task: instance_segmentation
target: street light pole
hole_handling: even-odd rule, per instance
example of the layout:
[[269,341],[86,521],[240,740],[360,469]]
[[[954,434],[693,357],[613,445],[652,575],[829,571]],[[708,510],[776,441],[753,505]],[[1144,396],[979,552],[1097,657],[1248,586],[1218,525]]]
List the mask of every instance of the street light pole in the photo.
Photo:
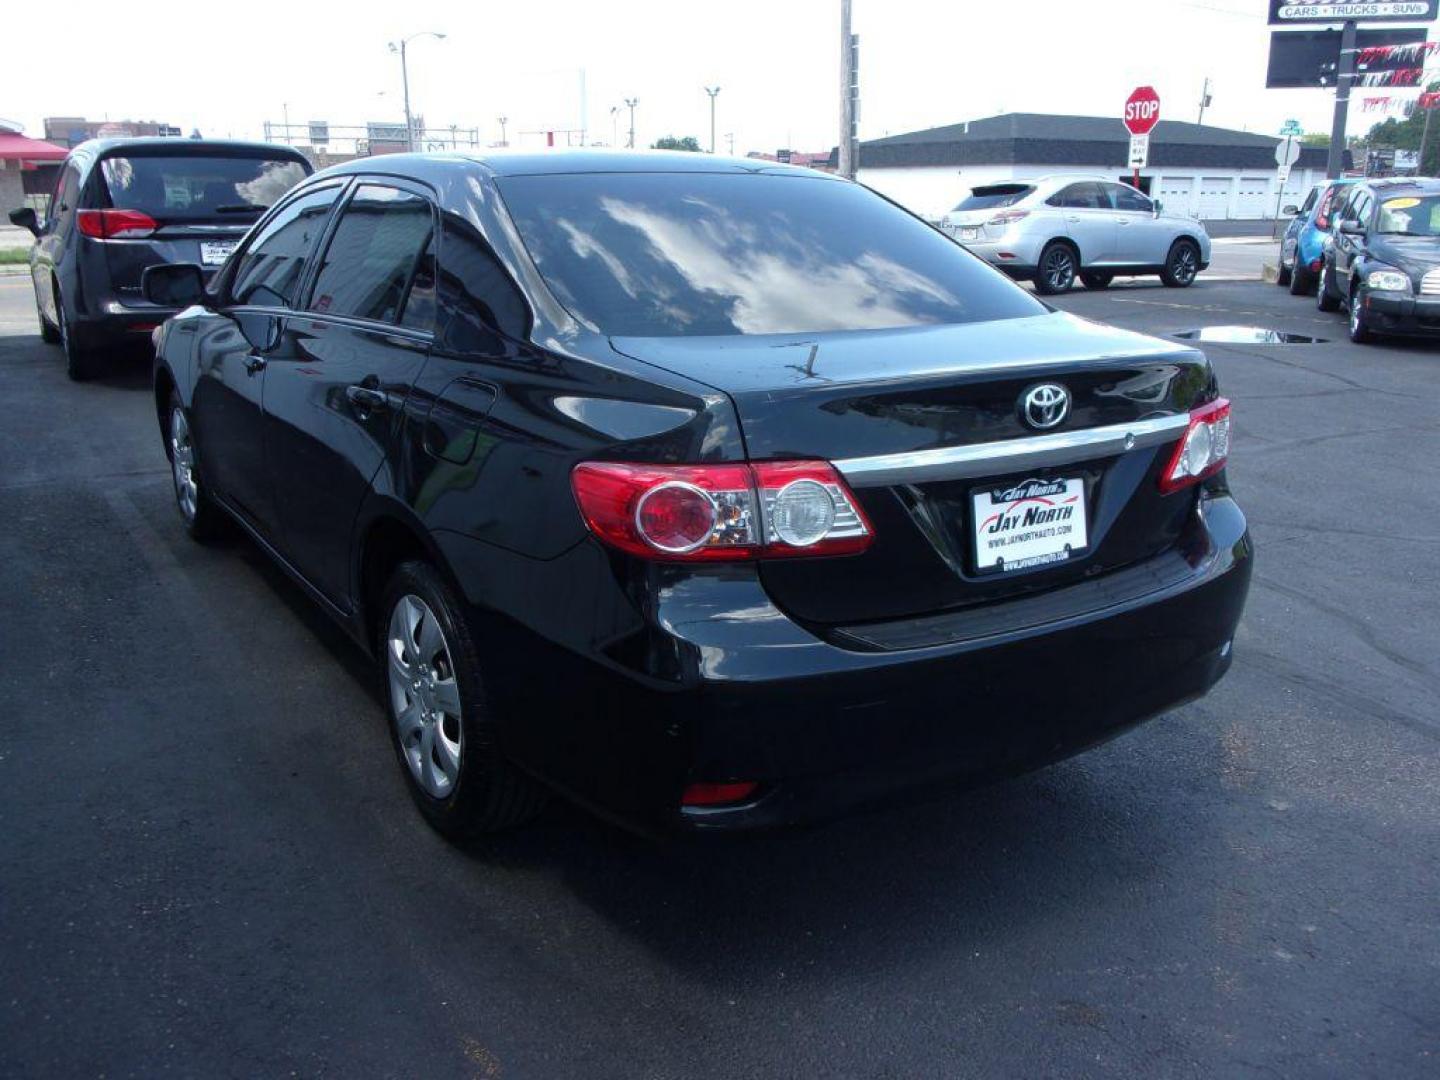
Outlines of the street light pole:
[[501,147],[508,147],[508,140],[506,132],[506,126],[508,122],[508,117],[502,116],[497,118],[502,130]]
[[432,37],[442,41],[446,36],[443,32],[425,31],[404,37],[398,42],[389,42],[390,51],[398,53],[401,61],[404,110],[407,135],[406,144],[408,150],[413,152],[415,148],[414,126],[411,112],[408,79],[407,47],[410,41],[423,37]]
[[714,154],[716,150],[716,99],[721,89],[719,86],[711,87],[704,88],[710,98],[710,154]]
[[618,118],[619,106],[612,106],[609,111],[612,122],[612,137],[611,148],[618,146]]
[[629,111],[629,127],[627,147],[631,149],[635,148],[635,120],[634,122],[635,109],[638,104],[638,98],[626,98],[625,103]]

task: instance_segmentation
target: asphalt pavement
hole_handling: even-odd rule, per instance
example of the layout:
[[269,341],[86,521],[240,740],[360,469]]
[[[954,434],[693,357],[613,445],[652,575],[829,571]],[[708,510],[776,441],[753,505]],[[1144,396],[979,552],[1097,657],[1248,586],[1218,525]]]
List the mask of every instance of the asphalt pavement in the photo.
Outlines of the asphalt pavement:
[[461,849],[434,836],[408,803],[367,667],[336,630],[244,540],[206,548],[187,541],[176,520],[143,358],[89,385],[67,382],[58,349],[39,344],[26,279],[0,278],[0,965],[0,1073],[7,1076],[946,1077],[1432,1077],[1440,1073],[1440,731],[1436,699],[1440,534],[1440,345],[1350,346],[1341,321],[1271,285],[1202,280],[1188,291],[1147,284],[1063,297],[1059,305],[1080,314],[1160,334],[1217,323],[1251,323],[1336,339],[1314,346],[1208,346],[1236,415],[1230,479],[1254,526],[1258,567],[1231,674],[1208,697],[1078,758],[991,788],[804,830],[660,849],[559,805],[533,828]]

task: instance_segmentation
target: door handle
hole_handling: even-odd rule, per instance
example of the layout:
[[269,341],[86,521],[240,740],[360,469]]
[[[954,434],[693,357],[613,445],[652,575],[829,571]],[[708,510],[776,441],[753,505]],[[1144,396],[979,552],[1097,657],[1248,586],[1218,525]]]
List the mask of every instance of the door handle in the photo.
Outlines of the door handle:
[[251,354],[244,360],[244,365],[247,375],[253,375],[264,370],[267,365],[267,361],[265,358],[255,354]]
[[381,390],[361,384],[346,387],[346,396],[358,411],[367,412],[381,411],[389,407],[389,400],[387,395]]

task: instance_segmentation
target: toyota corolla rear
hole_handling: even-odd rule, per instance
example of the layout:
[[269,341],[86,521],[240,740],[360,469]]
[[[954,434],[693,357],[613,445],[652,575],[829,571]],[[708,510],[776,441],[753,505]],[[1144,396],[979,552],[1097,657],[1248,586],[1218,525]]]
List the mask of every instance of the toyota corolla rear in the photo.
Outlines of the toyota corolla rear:
[[607,655],[622,672],[606,699],[673,752],[632,754],[617,811],[707,828],[792,822],[925,787],[978,781],[1066,756],[1205,692],[1226,671],[1249,580],[1251,548],[1245,522],[1225,483],[1232,414],[1202,353],[1054,312],[921,222],[853,184],[801,173],[716,173],[513,176],[498,185],[548,286],[579,320],[603,333],[614,355],[720,393],[739,430],[738,452],[668,461],[644,440],[620,443],[573,466],[572,493],[605,570],[647,626],[643,648],[632,643]]

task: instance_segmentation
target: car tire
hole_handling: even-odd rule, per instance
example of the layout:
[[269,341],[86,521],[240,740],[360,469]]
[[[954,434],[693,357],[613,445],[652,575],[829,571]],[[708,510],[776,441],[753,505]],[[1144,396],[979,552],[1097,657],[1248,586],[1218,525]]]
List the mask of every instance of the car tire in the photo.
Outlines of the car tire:
[[1161,281],[1165,286],[1174,288],[1187,287],[1192,284],[1199,272],[1200,253],[1196,243],[1187,239],[1179,239],[1172,245],[1160,274]]
[[548,800],[546,791],[505,759],[497,744],[496,728],[482,677],[479,649],[452,589],[431,565],[410,560],[397,567],[382,595],[376,632],[378,668],[396,754],[411,797],[430,825],[452,840],[512,828],[535,816]]
[[1330,284],[1332,273],[1330,266],[1326,262],[1318,273],[1316,308],[1322,312],[1336,312],[1339,307],[1339,301],[1331,291]]
[[173,491],[177,507],[187,534],[196,541],[206,542],[225,536],[229,523],[224,513],[209,496],[202,479],[198,453],[188,415],[177,393],[172,389],[169,400],[165,430],[167,457],[171,463]]
[[58,338],[65,355],[68,376],[73,381],[87,381],[100,373],[100,356],[96,351],[77,342],[74,337],[63,303],[57,293]]
[[1308,295],[1315,285],[1315,273],[1297,264],[1293,270],[1289,282],[1289,290],[1292,295],[1299,296]]
[[1360,289],[1356,288],[1351,294],[1348,305],[1348,336],[1350,341],[1357,344],[1365,344],[1374,341],[1374,334],[1367,324],[1364,311]]
[[1104,272],[1082,271],[1079,276],[1086,289],[1098,290],[1107,288],[1113,281],[1114,277],[1112,273]]
[[42,343],[51,344],[60,344],[62,339],[59,329],[46,318],[40,306],[37,293],[36,309]]
[[1072,287],[1079,270],[1076,252],[1072,246],[1062,241],[1050,241],[1041,252],[1035,278],[1035,291],[1042,295],[1055,295],[1065,293]]
[[1294,272],[1290,266],[1286,265],[1282,259],[1279,265],[1276,277],[1276,284],[1283,287],[1289,285],[1293,279]]

